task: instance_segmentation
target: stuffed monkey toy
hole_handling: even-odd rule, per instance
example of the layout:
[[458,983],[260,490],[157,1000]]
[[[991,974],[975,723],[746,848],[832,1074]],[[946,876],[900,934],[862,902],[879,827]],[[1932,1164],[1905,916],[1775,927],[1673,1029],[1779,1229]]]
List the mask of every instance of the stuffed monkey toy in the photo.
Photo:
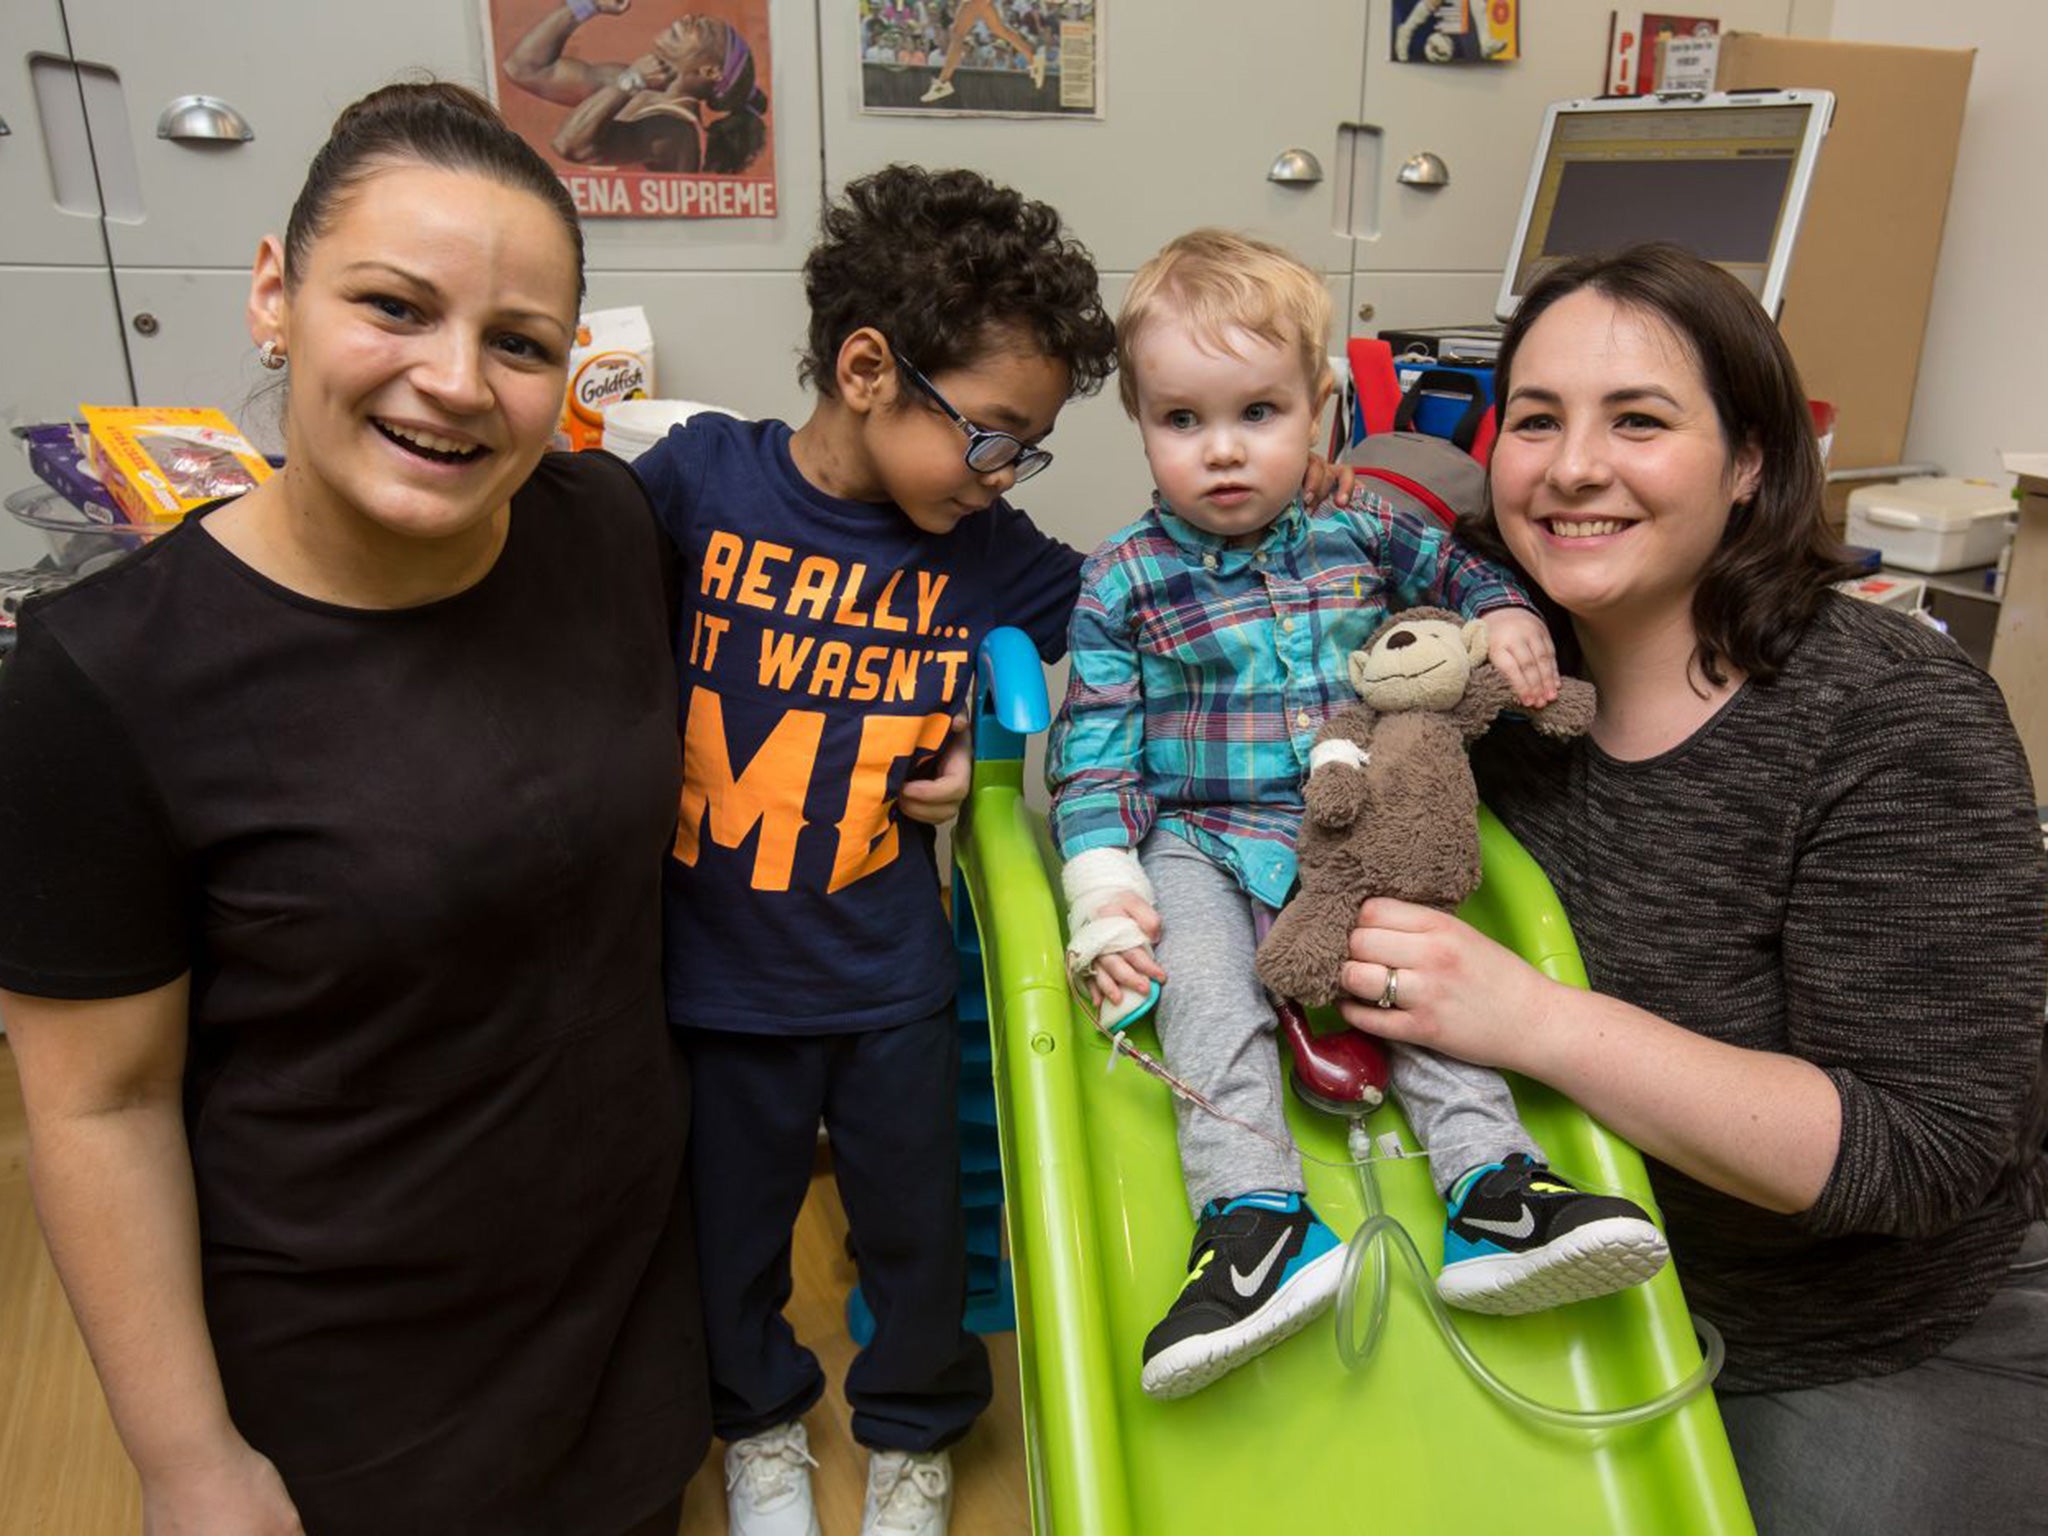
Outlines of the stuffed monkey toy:
[[[1505,709],[1520,708],[1508,681],[1487,661],[1486,623],[1440,609],[1416,608],[1391,616],[1349,660],[1350,678],[1360,698],[1325,723],[1312,749],[1298,849],[1299,887],[1257,952],[1260,980],[1277,996],[1319,1006],[1337,998],[1351,930],[1363,900],[1385,895],[1451,912],[1479,885],[1478,799],[1466,749]],[[1555,702],[1528,713],[1535,729],[1558,738],[1581,735],[1591,727],[1596,699],[1591,684],[1566,677]]]

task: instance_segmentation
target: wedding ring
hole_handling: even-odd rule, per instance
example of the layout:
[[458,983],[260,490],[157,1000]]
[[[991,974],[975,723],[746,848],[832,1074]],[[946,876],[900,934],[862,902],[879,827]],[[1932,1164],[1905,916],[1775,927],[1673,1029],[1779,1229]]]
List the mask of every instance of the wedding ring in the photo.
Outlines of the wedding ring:
[[1382,994],[1374,1001],[1374,1006],[1381,1009],[1391,1009],[1398,1006],[1398,969],[1389,966],[1386,984]]

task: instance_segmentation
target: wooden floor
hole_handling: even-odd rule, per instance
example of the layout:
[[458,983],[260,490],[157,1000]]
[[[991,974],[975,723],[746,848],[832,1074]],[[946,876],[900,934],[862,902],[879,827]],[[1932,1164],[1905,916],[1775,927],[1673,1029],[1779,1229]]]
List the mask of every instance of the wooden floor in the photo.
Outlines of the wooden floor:
[[[8,1536],[132,1536],[141,1525],[136,1480],[115,1437],[78,1335],[35,1226],[25,1174],[25,1133],[12,1052],[0,1038],[0,1532]],[[835,1386],[808,1418],[821,1522],[828,1536],[852,1536],[859,1528],[865,1472],[864,1455],[849,1438],[847,1409],[837,1390],[854,1349],[844,1333],[841,1308],[854,1274],[844,1249],[845,1221],[829,1173],[816,1177],[796,1234],[796,1294],[788,1315],[800,1336],[819,1354]],[[988,1339],[997,1385],[995,1405],[953,1453],[957,1483],[952,1531],[958,1536],[1015,1536],[1029,1528],[1014,1334]],[[690,1488],[681,1529],[685,1536],[725,1536],[721,1451],[716,1449]]]

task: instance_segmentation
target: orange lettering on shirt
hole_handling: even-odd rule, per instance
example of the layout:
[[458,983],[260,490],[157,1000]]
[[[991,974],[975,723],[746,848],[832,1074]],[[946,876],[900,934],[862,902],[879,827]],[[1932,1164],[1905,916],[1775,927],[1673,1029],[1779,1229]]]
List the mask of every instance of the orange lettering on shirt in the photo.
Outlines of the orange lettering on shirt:
[[719,641],[730,626],[729,619],[700,612],[694,616],[692,638],[689,656],[689,665],[708,671],[714,668]]
[[797,637],[780,631],[763,631],[761,638],[761,655],[758,675],[761,686],[787,690],[793,690],[799,672],[815,642],[812,637]]
[[772,610],[778,605],[768,591],[769,574],[769,564],[780,565],[792,558],[793,551],[790,547],[767,541],[758,541],[753,546],[736,598],[742,604]]
[[783,716],[740,775],[732,772],[719,695],[699,685],[692,692],[684,733],[684,776],[674,848],[677,860],[694,867],[700,852],[700,838],[707,819],[713,841],[727,849],[738,848],[758,827],[759,835],[750,883],[755,890],[788,891],[797,841],[804,826],[803,809],[826,719],[821,712],[792,710]]
[[819,646],[815,665],[806,689],[813,697],[822,693],[835,698],[843,691],[847,669],[851,660],[851,648],[845,642],[833,640]]
[[730,629],[730,621],[722,617],[706,615],[704,623],[707,646],[703,663],[704,670],[708,671],[714,668],[720,638]]
[[832,592],[838,578],[838,564],[827,557],[812,555],[803,560],[798,567],[784,612],[791,616],[802,616],[807,609],[810,617],[822,621],[826,616]]
[[851,702],[871,702],[880,696],[883,680],[880,669],[882,664],[891,654],[890,648],[885,646],[866,646],[857,654],[853,670],[854,685],[846,695]]
[[867,569],[866,564],[856,562],[850,569],[841,591],[838,605],[833,615],[834,622],[856,627],[867,627],[868,617],[855,606],[860,586],[865,577]]
[[917,573],[919,590],[917,602],[918,616],[918,634],[930,634],[931,622],[936,607],[949,581],[949,577],[943,573],[935,575],[921,570]]
[[945,668],[945,680],[942,692],[944,697],[949,700],[955,697],[955,686],[960,669],[968,663],[968,652],[960,649],[935,653],[934,658]]
[[900,569],[891,573],[876,601],[873,616],[873,626],[879,630],[904,634],[909,628],[909,622],[890,610],[890,600],[903,574]]
[[724,532],[713,532],[708,538],[703,566],[700,573],[700,590],[707,595],[723,599],[730,595],[733,578],[738,568],[744,544],[737,536]]
[[921,652],[897,651],[890,656],[885,697],[885,702],[915,702]]
[[917,752],[934,750],[945,741],[952,722],[945,712],[919,716],[870,715],[864,719],[858,757],[849,785],[846,812],[837,826],[838,842],[828,892],[836,892],[891,864],[899,854],[899,831],[888,786],[894,763]]

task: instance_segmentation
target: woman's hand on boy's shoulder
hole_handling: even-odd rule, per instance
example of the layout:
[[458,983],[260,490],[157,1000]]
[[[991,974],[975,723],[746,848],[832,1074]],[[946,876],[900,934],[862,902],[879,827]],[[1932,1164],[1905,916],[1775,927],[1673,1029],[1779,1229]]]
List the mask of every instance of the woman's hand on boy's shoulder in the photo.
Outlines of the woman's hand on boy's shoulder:
[[1310,454],[1302,485],[1303,506],[1313,507],[1328,499],[1348,504],[1354,491],[1357,476],[1354,466],[1336,463]]

